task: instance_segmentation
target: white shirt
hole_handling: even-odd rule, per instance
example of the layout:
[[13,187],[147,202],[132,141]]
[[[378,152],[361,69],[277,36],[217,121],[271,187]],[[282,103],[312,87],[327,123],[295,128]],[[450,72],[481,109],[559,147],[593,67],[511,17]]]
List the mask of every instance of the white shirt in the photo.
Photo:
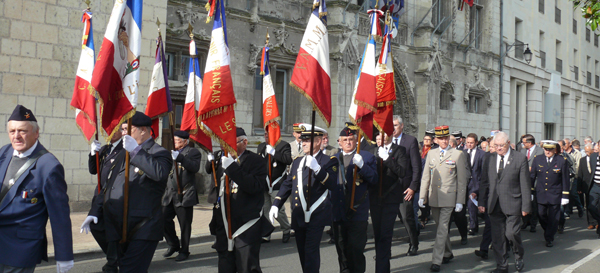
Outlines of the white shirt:
[[554,156],[550,157],[546,157],[547,164],[548,163],[552,162]]
[[[503,169],[505,168],[510,154],[511,150],[509,147],[508,150],[506,154],[504,156],[504,162]],[[501,159],[500,155],[497,155],[497,164],[496,162],[497,172],[498,170],[500,165],[500,161]]]
[[345,156],[353,154],[356,150],[356,149],[352,151],[353,152],[347,153],[342,151],[343,156]]
[[29,157],[33,152],[37,146],[39,142],[38,143],[37,139],[33,146],[29,148],[29,149],[22,153],[20,153],[16,150],[13,151],[13,156],[16,156],[20,158]]
[[[470,158],[471,156],[470,161],[470,162],[472,166],[474,162],[474,158],[476,153],[476,149],[470,149]],[[469,149],[467,149],[467,152],[469,152]]]
[[393,143],[394,142],[390,142],[390,143],[383,146],[385,149],[385,150],[389,152],[389,150],[390,150]]

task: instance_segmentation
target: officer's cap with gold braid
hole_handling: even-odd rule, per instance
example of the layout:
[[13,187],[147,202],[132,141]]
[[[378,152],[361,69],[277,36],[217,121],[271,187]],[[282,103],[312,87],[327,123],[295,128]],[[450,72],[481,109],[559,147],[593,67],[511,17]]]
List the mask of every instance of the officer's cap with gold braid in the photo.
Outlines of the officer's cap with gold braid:
[[21,105],[17,105],[8,120],[9,121],[32,121],[37,122],[37,121],[31,110],[30,110],[25,107]]
[[[299,123],[301,124],[298,124],[300,131],[301,135],[300,139],[310,139],[311,135],[311,128],[312,128],[311,124],[303,123]],[[314,129],[314,135],[315,137],[319,136],[323,136],[327,131],[321,127],[315,126]]]
[[342,129],[339,135],[344,137],[357,135],[359,127],[355,125],[356,124],[350,122],[346,122],[345,125],[346,127]]
[[435,127],[435,137],[437,138],[442,137],[446,137],[450,135],[449,130],[449,126],[445,125],[441,125],[443,126],[439,126]]
[[293,126],[293,131],[299,133],[303,131],[300,129],[300,125],[303,123],[294,123]]
[[558,142],[550,140],[543,140],[542,143],[542,147],[546,149],[554,149],[558,147]]

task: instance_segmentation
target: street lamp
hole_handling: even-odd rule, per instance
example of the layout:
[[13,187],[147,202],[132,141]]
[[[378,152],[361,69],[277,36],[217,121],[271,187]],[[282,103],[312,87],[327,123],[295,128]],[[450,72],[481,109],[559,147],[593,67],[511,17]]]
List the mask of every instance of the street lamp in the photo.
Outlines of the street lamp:
[[524,52],[524,54],[523,52],[524,58],[528,65],[531,62],[532,58],[532,53],[528,45],[527,46],[527,47]]

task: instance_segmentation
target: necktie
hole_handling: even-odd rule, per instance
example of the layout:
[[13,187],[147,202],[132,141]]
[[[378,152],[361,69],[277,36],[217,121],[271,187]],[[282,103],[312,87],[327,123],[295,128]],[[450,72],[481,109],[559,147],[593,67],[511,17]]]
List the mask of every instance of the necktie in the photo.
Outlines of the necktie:
[[440,163],[443,159],[444,153],[444,150],[441,150],[440,155]]
[[550,166],[551,160],[551,158],[547,158],[547,162],[548,166]]
[[531,150],[529,149],[528,148],[527,154],[527,158],[529,161],[530,157],[530,154]]
[[302,150],[300,149],[302,149],[301,144],[302,143],[298,143],[298,151],[300,154]]
[[472,167],[472,149],[468,149],[469,161],[469,162]]
[[501,157],[500,162],[498,169],[498,178],[499,180],[503,171],[504,165],[504,156],[499,156]]
[[397,138],[395,140],[394,138],[394,143],[397,145],[399,145],[399,142]]

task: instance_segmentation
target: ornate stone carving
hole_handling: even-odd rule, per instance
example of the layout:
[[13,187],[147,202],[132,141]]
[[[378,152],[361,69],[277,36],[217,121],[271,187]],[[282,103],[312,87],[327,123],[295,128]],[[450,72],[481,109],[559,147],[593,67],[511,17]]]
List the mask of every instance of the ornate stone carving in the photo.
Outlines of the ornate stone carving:
[[395,73],[394,77],[396,86],[396,92],[397,100],[394,109],[394,114],[399,115],[402,117],[404,124],[404,130],[407,134],[416,135],[418,132],[418,127],[416,97],[414,93],[414,83],[409,80],[407,71],[408,67],[406,63],[403,66],[394,58],[394,69]]
[[470,83],[465,83],[464,86],[465,90],[463,100],[465,104],[468,104],[470,99],[470,95],[473,94],[480,96],[485,99],[488,106],[492,106],[491,93],[491,88],[485,86],[480,77],[481,69],[479,66],[477,71],[474,75],[474,80]]
[[185,25],[189,22],[193,25],[200,17],[198,12],[194,12],[190,9],[189,8],[185,10],[179,9],[175,12],[178,17],[179,21],[181,25]]
[[[273,53],[282,50],[281,52],[291,56],[297,55],[294,43],[286,43],[289,36],[289,34],[286,29],[285,23],[281,22],[281,28],[273,30],[273,32],[276,42],[275,44],[269,44],[270,52]],[[250,42],[249,61],[247,65],[248,71],[253,74],[258,67],[259,60],[262,50],[263,45],[258,45]]]
[[447,75],[443,75],[441,79],[440,90],[440,92],[447,92],[449,95],[451,101],[455,101],[456,97],[454,93],[455,88],[455,84],[449,79]]
[[357,47],[357,31],[355,30],[344,32],[342,36],[344,39],[340,45],[340,52],[342,52],[341,62],[349,68],[354,69],[359,63],[361,58]]

